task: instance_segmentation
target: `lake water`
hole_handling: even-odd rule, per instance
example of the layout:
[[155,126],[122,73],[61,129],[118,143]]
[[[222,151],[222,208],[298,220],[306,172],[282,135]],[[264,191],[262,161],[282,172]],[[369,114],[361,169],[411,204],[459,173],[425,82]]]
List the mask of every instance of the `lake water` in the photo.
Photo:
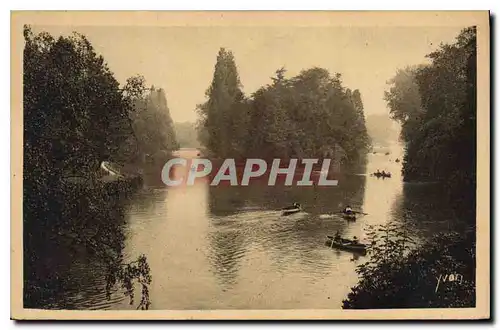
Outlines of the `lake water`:
[[[295,187],[252,185],[246,187],[210,186],[203,180],[192,186],[166,187],[160,183],[146,185],[125,207],[124,255],[131,260],[142,254],[146,255],[151,270],[152,280],[150,289],[151,309],[325,309],[340,308],[343,300],[358,280],[355,268],[367,258],[325,246],[325,236],[339,231],[345,237],[358,236],[362,242],[368,226],[384,224],[390,221],[397,221],[418,240],[423,240],[436,233],[466,230],[461,217],[443,202],[440,190],[431,184],[403,184],[400,172],[402,164],[394,162],[396,158],[403,159],[401,146],[395,145],[389,148],[378,149],[376,154],[370,153],[365,173],[342,174],[339,178],[339,185],[331,187]],[[135,309],[119,288],[107,300],[104,290],[106,269],[96,258],[83,254],[59,265],[65,285],[58,289],[57,299],[47,299],[44,307],[88,309]],[[334,214],[347,204],[369,214],[349,223]],[[304,212],[286,217],[280,215],[280,208],[297,200],[304,205]],[[391,179],[379,179],[368,175],[378,169],[392,172]],[[197,153],[192,150],[180,150],[180,156],[189,158]]]

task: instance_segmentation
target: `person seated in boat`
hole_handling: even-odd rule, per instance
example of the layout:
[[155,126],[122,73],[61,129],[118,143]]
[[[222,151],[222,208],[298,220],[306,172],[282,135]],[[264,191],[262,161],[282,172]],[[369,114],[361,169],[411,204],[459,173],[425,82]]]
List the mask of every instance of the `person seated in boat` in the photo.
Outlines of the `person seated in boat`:
[[354,235],[352,242],[352,243],[357,244],[358,244],[358,238],[355,236]]
[[346,214],[353,214],[354,212],[350,206],[348,205],[344,208],[343,213]]
[[339,241],[341,238],[339,231],[337,231],[334,237],[334,240]]
[[300,204],[296,202],[295,201],[292,205],[287,207],[283,208],[283,210],[291,210],[300,208]]

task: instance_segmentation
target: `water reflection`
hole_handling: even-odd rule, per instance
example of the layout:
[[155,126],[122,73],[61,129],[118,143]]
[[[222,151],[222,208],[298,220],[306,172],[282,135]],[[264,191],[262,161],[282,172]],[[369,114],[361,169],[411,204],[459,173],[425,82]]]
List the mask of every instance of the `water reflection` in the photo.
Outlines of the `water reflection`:
[[[325,237],[338,231],[345,237],[358,236],[362,241],[368,226],[396,221],[407,228],[414,237],[423,240],[433,234],[452,230],[465,231],[464,215],[443,201],[441,192],[435,187],[427,185],[403,184],[400,172],[402,164],[389,160],[402,156],[402,148],[392,148],[390,156],[380,153],[369,155],[365,173],[359,173],[354,168],[338,177],[339,185],[335,187],[304,187],[254,184],[244,187],[210,186],[206,180],[196,180],[193,186],[166,187],[157,177],[147,180],[148,184],[113,217],[123,217],[121,242],[124,256],[129,261],[141,254],[147,255],[153,279],[150,290],[152,309],[235,309],[340,308],[342,300],[357,282],[355,267],[367,258],[362,256],[325,246]],[[57,254],[49,253],[43,258],[48,268],[57,268],[57,264],[61,264],[57,277],[67,282],[67,286],[60,285],[51,299],[45,299],[45,306],[68,306],[76,308],[106,308],[121,309],[132,308],[123,297],[122,292],[116,292],[108,302],[102,293],[104,270],[98,259],[88,255],[63,257],[70,250],[59,245]],[[353,222],[344,221],[337,213],[347,204],[368,214]],[[280,209],[296,201],[304,205],[304,212],[285,217],[281,216]],[[382,180],[368,175],[378,169],[390,171],[393,178]],[[187,169],[181,166],[172,171],[174,179],[186,174]],[[113,208],[102,208],[95,216],[103,215]],[[194,156],[192,152],[182,155],[188,158]]]
[[58,190],[52,198],[62,201],[60,208],[52,208],[40,209],[50,221],[44,224],[37,223],[38,218],[26,217],[24,231],[30,234],[25,243],[25,252],[33,257],[25,265],[24,303],[26,308],[73,309],[97,309],[108,308],[126,298],[112,289],[111,299],[107,299],[106,288],[109,266],[121,260],[121,253],[125,243],[124,227],[126,201],[120,201],[98,193],[89,194],[77,187],[71,187],[64,190]]
[[463,234],[474,228],[475,218],[474,212],[469,209],[465,210],[443,197],[447,192],[447,188],[439,184],[415,183],[405,183],[401,192],[395,199],[391,210],[392,218],[399,222],[413,237],[420,238],[421,242],[439,233],[456,232]]

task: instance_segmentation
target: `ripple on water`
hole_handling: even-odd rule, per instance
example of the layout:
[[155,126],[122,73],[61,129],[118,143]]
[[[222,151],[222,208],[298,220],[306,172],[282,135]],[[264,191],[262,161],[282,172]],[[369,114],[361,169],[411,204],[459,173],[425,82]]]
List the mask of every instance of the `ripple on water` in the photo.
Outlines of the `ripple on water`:
[[91,269],[83,262],[76,259],[66,276],[63,286],[64,296],[59,297],[55,302],[49,304],[48,309],[75,309],[90,310],[111,309],[115,306],[122,303],[126,298],[121,291],[114,289],[108,300],[105,289],[106,287],[106,269],[97,264]]

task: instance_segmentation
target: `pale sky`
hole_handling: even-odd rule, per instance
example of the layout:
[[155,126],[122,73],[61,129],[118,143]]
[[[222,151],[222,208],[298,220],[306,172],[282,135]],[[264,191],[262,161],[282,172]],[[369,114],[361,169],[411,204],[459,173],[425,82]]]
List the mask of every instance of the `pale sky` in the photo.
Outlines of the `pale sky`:
[[376,27],[372,28],[362,27],[202,27],[115,27],[75,26],[71,27],[51,26],[32,27],[37,32],[44,30],[54,35],[67,34],[76,31],[87,36],[98,54],[102,55],[118,81],[122,84],[128,77],[139,74],[144,75],[148,87],[152,85],[165,89],[172,118],[177,122],[196,120],[195,105],[205,101],[205,92],[211,81],[217,54],[221,46],[233,52],[244,91],[247,96],[262,86],[271,82],[270,78],[278,68],[283,66],[288,70],[285,77],[292,77],[304,69],[316,66],[329,70],[332,75],[337,72],[341,73],[344,85],[352,89],[359,89],[363,99],[366,114],[389,112],[382,97],[387,88],[386,81],[392,77],[398,68],[425,62],[424,56],[437,48],[440,42],[452,42],[463,27]]

